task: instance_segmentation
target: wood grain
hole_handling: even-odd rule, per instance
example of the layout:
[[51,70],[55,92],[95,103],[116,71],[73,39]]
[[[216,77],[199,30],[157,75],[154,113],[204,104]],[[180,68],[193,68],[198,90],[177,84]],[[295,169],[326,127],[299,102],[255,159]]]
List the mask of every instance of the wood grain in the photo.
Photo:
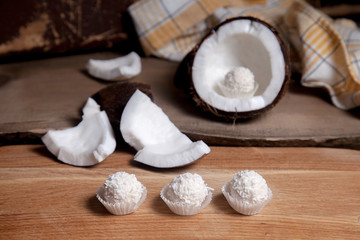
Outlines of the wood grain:
[[[142,58],[143,72],[130,81],[143,82],[149,84],[152,89],[155,103],[159,105],[179,129],[194,140],[202,140],[211,145],[258,146],[287,146],[336,147],[360,149],[360,108],[349,112],[338,109],[328,102],[327,94],[318,89],[304,88],[293,82],[283,99],[270,111],[251,121],[243,121],[234,123],[215,120],[200,112],[183,92],[172,85],[178,63],[151,58]],[[40,137],[50,129],[61,129],[75,126],[81,119],[81,110],[88,97],[113,83],[96,80],[90,77],[85,70],[85,65],[89,58],[100,59],[109,59],[120,54],[105,52],[9,64],[0,65],[0,145],[31,143],[40,143]]]
[[2,13],[0,16],[0,27],[1,31],[0,42],[0,62],[15,61],[19,59],[32,59],[46,56],[50,56],[88,51],[93,51],[97,49],[114,48],[120,48],[124,50],[135,49],[137,40],[133,38],[131,33],[135,31],[129,21],[126,11],[130,4],[135,1],[129,0],[122,0],[121,2],[114,0],[101,1],[97,0],[89,0],[85,2],[81,0],[60,1],[44,0],[40,2],[36,0],[13,0],[13,1],[1,4]]
[[[82,168],[66,165],[59,162],[41,145],[19,145],[0,147],[0,239],[7,239],[127,239],[265,239],[360,239],[360,152],[355,150],[320,148],[273,148],[211,147],[211,153],[193,164],[183,168],[167,169],[156,169],[132,162],[134,152],[130,149],[120,148],[103,162],[93,167]],[[244,216],[237,213],[228,205],[220,190],[221,186],[231,179],[234,173],[243,169],[253,169],[259,172],[267,181],[274,194],[274,198],[263,210],[260,214],[253,216]],[[201,175],[210,187],[215,188],[212,202],[200,214],[193,216],[178,216],[173,214],[162,201],[159,195],[160,190],[174,177],[185,172],[195,172]],[[104,182],[108,175],[119,171],[125,171],[136,174],[137,178],[148,188],[148,197],[135,213],[124,216],[115,216],[108,213],[95,196],[96,189]]]

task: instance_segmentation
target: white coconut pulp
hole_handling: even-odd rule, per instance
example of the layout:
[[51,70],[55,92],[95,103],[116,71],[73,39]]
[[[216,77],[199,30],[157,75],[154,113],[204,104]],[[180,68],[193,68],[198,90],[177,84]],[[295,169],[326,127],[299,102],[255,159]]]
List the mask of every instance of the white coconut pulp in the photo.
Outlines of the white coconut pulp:
[[105,60],[98,60],[90,59],[86,66],[90,75],[105,80],[118,80],[129,79],[141,73],[141,59],[139,55],[135,52],[130,53],[121,57]]
[[98,163],[102,161],[112,153],[115,149],[116,143],[113,131],[106,113],[105,111],[100,111],[100,106],[91,98],[89,98],[83,110],[83,119],[76,127],[63,130],[50,130],[41,139],[51,153],[55,155],[61,161],[68,164],[76,166],[90,166]]
[[186,165],[198,159],[204,155],[210,152],[210,148],[202,141],[192,142],[187,136],[180,132],[178,128],[171,122],[166,114],[157,105],[152,102],[150,98],[140,91],[136,90],[125,107],[121,117],[120,128],[124,140],[138,151],[133,160],[155,167],[168,168]]
[[[197,51],[193,64],[192,73],[194,88],[201,99],[217,109],[229,112],[243,112],[261,109],[272,103],[279,93],[282,87],[285,75],[285,62],[279,41],[272,31],[264,25],[258,22],[245,19],[238,19],[225,24],[220,27],[207,38],[202,43]],[[240,92],[238,97],[228,96],[221,91],[219,87],[219,83],[224,80],[225,76],[234,69],[240,67],[248,68],[254,75],[254,79],[259,86],[256,91],[252,96],[243,96]]]

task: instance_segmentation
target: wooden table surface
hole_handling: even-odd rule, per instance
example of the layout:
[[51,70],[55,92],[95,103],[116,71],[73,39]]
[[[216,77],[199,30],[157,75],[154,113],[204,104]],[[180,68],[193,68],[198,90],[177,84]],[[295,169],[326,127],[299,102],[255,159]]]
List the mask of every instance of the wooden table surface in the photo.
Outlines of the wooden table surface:
[[[154,169],[132,162],[134,151],[125,147],[121,147],[103,162],[93,167],[84,168],[70,166],[57,161],[43,145],[12,145],[0,147],[0,239],[228,239],[360,239],[360,152],[356,150],[325,148],[299,148],[211,147],[211,153],[189,166],[175,169]],[[229,206],[220,189],[238,170],[249,169],[258,171],[267,181],[274,194],[272,201],[266,206],[260,214],[253,216],[244,216],[237,213]],[[177,216],[171,212],[159,196],[160,190],[176,176],[185,172],[199,173],[209,186],[215,189],[212,202],[200,214],[193,216]],[[109,175],[118,171],[124,171],[135,174],[148,190],[148,195],[145,201],[135,213],[124,216],[115,216],[110,214],[95,197],[95,191]]]

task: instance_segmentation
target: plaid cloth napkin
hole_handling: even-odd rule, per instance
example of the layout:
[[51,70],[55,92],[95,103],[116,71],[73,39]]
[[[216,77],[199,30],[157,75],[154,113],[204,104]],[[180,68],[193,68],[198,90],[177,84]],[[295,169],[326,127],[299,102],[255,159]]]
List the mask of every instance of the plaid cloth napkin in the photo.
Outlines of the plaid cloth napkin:
[[180,61],[213,27],[229,18],[239,16],[253,16],[268,22],[276,28],[298,56],[300,61],[298,67],[302,75],[301,83],[308,87],[323,87],[327,89],[334,105],[341,109],[349,109],[360,106],[360,30],[351,20],[341,20],[335,21],[302,0],[140,0],[131,5],[128,10],[133,19],[137,32],[145,54],[176,61]]

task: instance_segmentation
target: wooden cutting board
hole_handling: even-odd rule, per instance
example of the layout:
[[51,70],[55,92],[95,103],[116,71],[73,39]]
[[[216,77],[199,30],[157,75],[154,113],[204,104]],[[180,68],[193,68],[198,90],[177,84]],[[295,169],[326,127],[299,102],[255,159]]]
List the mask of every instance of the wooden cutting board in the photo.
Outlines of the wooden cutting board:
[[[360,109],[345,111],[336,108],[330,103],[326,93],[322,90],[305,88],[292,82],[289,90],[283,99],[272,110],[253,120],[227,123],[212,119],[197,110],[186,95],[180,90],[173,87],[173,80],[178,63],[151,58],[142,58],[143,72],[130,81],[138,81],[150,84],[153,92],[154,100],[164,111],[179,129],[190,137],[195,140],[201,139],[211,145],[264,146],[315,146],[340,147],[360,149]],[[107,59],[120,56],[115,53],[104,52],[81,55],[69,56],[25,62],[4,64],[0,66],[0,145],[15,143],[29,143],[40,142],[39,138],[50,129],[61,129],[75,126],[81,119],[81,110],[88,97],[102,89],[115,83],[96,80],[88,75],[85,69],[85,65],[89,58],[102,59]]]
[[[0,147],[0,239],[7,239],[148,239],[170,240],[177,239],[353,239],[360,240],[360,152],[355,150],[323,148],[289,148],[211,147],[211,153],[193,164],[182,168],[158,170],[133,163],[133,154],[128,151],[117,151],[101,163],[93,167],[87,168],[74,167],[60,163],[42,145],[21,145]],[[234,211],[229,205],[221,192],[221,186],[231,179],[236,172],[243,169],[254,169],[265,178],[273,193],[273,198],[257,216],[243,216]],[[173,214],[159,196],[160,190],[177,175],[185,172],[198,173],[210,187],[214,188],[212,201],[200,214],[192,216],[180,216]],[[135,213],[124,216],[115,216],[110,214],[95,197],[95,193],[109,175],[118,171],[133,173],[147,187],[148,193],[146,200]]]

